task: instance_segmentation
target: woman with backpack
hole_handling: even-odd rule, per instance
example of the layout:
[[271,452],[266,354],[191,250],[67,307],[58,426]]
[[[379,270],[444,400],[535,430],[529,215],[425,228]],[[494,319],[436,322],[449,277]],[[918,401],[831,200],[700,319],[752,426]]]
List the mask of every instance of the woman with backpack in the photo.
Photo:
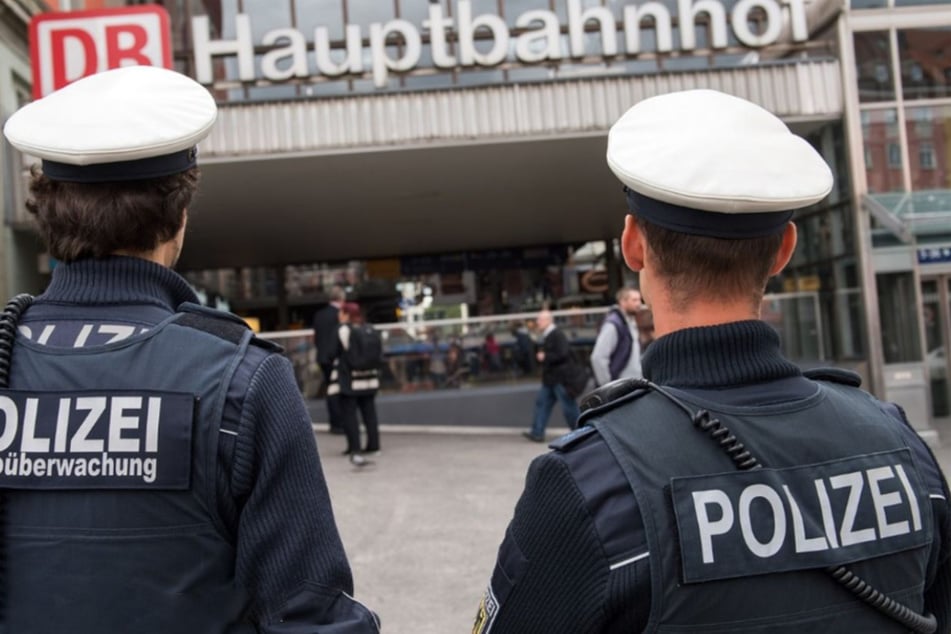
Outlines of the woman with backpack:
[[[379,427],[375,403],[375,397],[379,389],[379,368],[382,361],[382,346],[379,333],[364,322],[359,306],[348,301],[340,308],[338,334],[340,344],[328,388],[328,394],[339,394],[342,423],[347,441],[347,448],[343,455],[348,455],[352,464],[362,467],[372,463],[361,454],[375,454],[379,452]],[[359,409],[366,431],[366,444],[361,452],[360,433],[357,415]]]

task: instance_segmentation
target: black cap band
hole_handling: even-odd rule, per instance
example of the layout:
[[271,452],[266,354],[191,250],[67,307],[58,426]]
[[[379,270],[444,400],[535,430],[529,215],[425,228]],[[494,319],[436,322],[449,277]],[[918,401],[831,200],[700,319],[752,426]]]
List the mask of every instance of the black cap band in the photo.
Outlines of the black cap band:
[[106,182],[120,182],[151,179],[183,172],[197,165],[197,146],[165,155],[135,160],[86,165],[76,165],[43,159],[42,168],[44,175],[53,180],[71,182],[99,183]]
[[655,225],[680,233],[709,237],[728,239],[742,239],[764,237],[780,233],[793,216],[793,211],[749,213],[737,213],[733,214],[699,210],[668,203],[642,195],[625,186],[628,207],[632,213]]

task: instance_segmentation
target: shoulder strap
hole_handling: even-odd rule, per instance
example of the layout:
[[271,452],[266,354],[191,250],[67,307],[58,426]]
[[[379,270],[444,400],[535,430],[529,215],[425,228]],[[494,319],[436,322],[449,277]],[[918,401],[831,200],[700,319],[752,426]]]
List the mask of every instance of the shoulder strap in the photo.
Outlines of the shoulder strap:
[[[177,307],[179,312],[175,320],[176,324],[203,331],[235,344],[239,344],[248,335],[250,328],[246,322],[233,314],[209,308],[186,302]],[[283,348],[279,345],[267,340],[257,337],[251,334],[251,343],[266,350],[274,352],[283,352]]]

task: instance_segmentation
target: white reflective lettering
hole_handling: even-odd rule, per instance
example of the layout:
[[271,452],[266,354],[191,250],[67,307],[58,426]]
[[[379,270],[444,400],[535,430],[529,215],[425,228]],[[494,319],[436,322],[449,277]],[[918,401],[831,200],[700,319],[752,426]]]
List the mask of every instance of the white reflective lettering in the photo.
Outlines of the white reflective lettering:
[[[762,558],[770,557],[776,554],[783,545],[786,534],[786,519],[782,500],[775,490],[764,484],[754,484],[745,488],[741,494],[739,502],[739,511],[741,531],[745,542],[750,551],[755,555]],[[759,541],[753,530],[751,511],[752,502],[757,499],[763,499],[769,504],[773,517],[773,534],[769,541],[764,543]]]
[[901,504],[901,495],[896,491],[888,493],[882,493],[880,487],[880,481],[895,478],[894,472],[890,466],[879,467],[866,472],[876,514],[879,535],[883,538],[891,537],[910,533],[909,523],[907,520],[889,523],[885,509],[889,506],[895,506]]
[[110,410],[108,451],[113,452],[139,452],[140,442],[138,438],[123,438],[123,431],[138,429],[140,421],[140,416],[125,416],[126,410],[142,410],[142,397],[117,397],[112,397]]
[[12,399],[6,396],[0,396],[0,411],[3,415],[3,419],[4,426],[2,435],[0,435],[0,451],[6,451],[12,444],[18,431],[19,421],[19,416],[16,404]]
[[74,342],[74,347],[79,348],[84,347],[89,337],[92,334],[94,326],[90,324],[85,324],[81,329],[79,334]]
[[839,548],[839,544],[830,500],[824,481],[817,478],[814,482],[820,506],[824,529],[826,537],[831,548]]
[[912,528],[916,532],[922,529],[921,514],[920,508],[918,503],[918,499],[913,489],[902,465],[896,465],[895,469],[905,491],[906,495],[909,500],[909,505],[912,517]]
[[36,431],[37,414],[38,404],[38,399],[34,398],[26,398],[23,425],[23,435],[21,441],[21,451],[25,453],[49,453],[50,440],[47,438],[36,438]]
[[145,452],[154,453],[158,451],[158,445],[160,418],[162,399],[158,397],[150,397],[148,400],[148,406],[146,428],[146,435]]
[[[716,535],[722,535],[726,533],[732,528],[734,521],[734,513],[730,499],[724,491],[716,489],[701,491],[696,491],[692,493],[701,542],[703,563],[713,563],[715,559],[713,551],[712,537]],[[707,511],[707,505],[715,505],[720,507],[720,519],[712,522]]]
[[108,341],[105,343],[112,343],[126,339],[134,335],[135,333],[135,326],[115,325],[101,325],[99,328],[99,334],[110,334],[114,336]]
[[782,486],[789,504],[793,520],[794,538],[795,549],[797,553],[821,551],[829,548],[827,540],[823,536],[811,537],[806,537],[804,520],[800,509],[788,486],[784,485]]
[[849,494],[845,511],[840,528],[840,542],[843,547],[874,540],[876,539],[875,528],[868,528],[854,531],[854,526],[864,485],[864,480],[861,472],[851,472],[829,478],[830,483],[834,489],[849,488]]
[[102,452],[104,443],[102,439],[89,439],[88,436],[94,426],[102,416],[106,409],[107,403],[106,397],[81,397],[76,399],[76,410],[89,412],[81,425],[71,439],[70,448],[70,453],[95,453]]
[[55,434],[54,445],[54,451],[61,453],[66,451],[67,447],[68,429],[68,425],[72,399],[68,398],[60,398],[59,404]]

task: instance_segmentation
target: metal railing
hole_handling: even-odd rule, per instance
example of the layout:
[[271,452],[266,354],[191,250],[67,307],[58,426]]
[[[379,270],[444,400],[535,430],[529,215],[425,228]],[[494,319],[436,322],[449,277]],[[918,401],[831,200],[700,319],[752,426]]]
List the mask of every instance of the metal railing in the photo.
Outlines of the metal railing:
[[[383,335],[385,362],[381,372],[381,389],[385,392],[411,392],[465,388],[487,385],[538,381],[539,369],[535,360],[535,345],[538,333],[533,330],[537,312],[464,318],[373,324]],[[763,300],[763,319],[778,332],[787,355],[794,361],[824,361],[825,355],[818,292],[799,292],[768,295]],[[309,398],[318,396],[322,379],[317,363],[312,328],[262,333],[260,337],[279,343],[292,363],[302,393]],[[552,311],[555,323],[567,335],[578,361],[587,363],[601,322],[609,307],[577,308]]]

